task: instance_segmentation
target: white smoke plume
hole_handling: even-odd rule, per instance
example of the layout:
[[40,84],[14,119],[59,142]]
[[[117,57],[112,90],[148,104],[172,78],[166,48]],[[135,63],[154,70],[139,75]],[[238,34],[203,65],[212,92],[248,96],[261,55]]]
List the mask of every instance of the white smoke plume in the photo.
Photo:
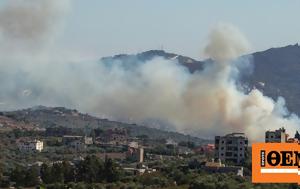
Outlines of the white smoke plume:
[[[25,1],[13,0],[0,10],[0,33],[1,39],[0,48],[5,50],[0,53],[0,110],[10,110],[38,105],[55,106],[64,106],[97,115],[122,120],[130,120],[137,123],[143,123],[150,120],[172,126],[182,132],[197,132],[199,136],[213,136],[217,134],[225,134],[229,132],[244,132],[253,140],[263,140],[264,131],[285,126],[289,132],[294,132],[300,122],[297,116],[289,113],[285,107],[284,99],[280,98],[275,102],[255,89],[246,93],[237,86],[239,75],[251,70],[251,57],[241,55],[247,52],[249,45],[244,36],[235,28],[229,25],[218,25],[210,34],[207,46],[204,51],[207,56],[213,59],[213,63],[208,63],[203,71],[191,73],[176,61],[157,58],[129,66],[124,66],[121,62],[113,61],[108,64],[99,61],[89,62],[75,62],[52,52],[55,46],[48,47],[53,40],[53,33],[62,18],[61,17],[68,8],[67,1],[57,0],[31,0]],[[9,51],[13,53],[2,53]]]
[[22,50],[37,48],[40,48],[40,45],[50,42],[44,40],[51,40],[50,36],[56,33],[55,29],[58,25],[57,26],[58,22],[67,11],[69,6],[69,1],[67,0],[6,0],[0,9],[0,22],[1,40],[4,41],[7,46],[3,46],[6,48],[22,48]]

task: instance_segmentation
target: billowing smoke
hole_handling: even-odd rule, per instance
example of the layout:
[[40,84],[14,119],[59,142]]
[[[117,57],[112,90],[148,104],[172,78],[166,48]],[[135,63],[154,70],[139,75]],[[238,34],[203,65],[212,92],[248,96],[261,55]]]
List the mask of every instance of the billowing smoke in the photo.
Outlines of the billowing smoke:
[[205,47],[204,52],[211,58],[220,63],[228,61],[238,57],[243,53],[247,52],[248,49],[249,51],[250,46],[248,42],[244,36],[237,29],[232,26],[228,24],[219,24],[218,27],[211,32],[209,42],[207,46]]
[[149,121],[174,127],[178,131],[189,133],[198,133],[198,136],[210,136],[232,132],[245,132],[252,140],[262,140],[264,131],[268,129],[275,129],[285,126],[289,132],[294,132],[300,122],[297,116],[288,112],[283,98],[274,101],[255,89],[245,92],[238,82],[239,75],[252,71],[251,56],[239,56],[247,52],[249,45],[247,41],[237,29],[229,25],[220,25],[213,29],[209,37],[207,46],[203,52],[214,61],[208,61],[203,71],[191,73],[174,59],[167,60],[158,57],[152,60],[124,66],[123,62],[113,61],[104,63],[100,61],[89,62],[75,61],[54,53],[56,45],[50,45],[53,41],[53,33],[60,22],[62,14],[67,10],[67,1],[57,0],[29,0],[25,1],[13,0],[0,10],[0,23],[1,39],[0,48],[5,50],[0,53],[0,109],[7,110],[28,107],[36,105],[57,106],[64,106],[100,116],[139,123],[149,123]]
[[0,28],[1,34],[0,38],[6,46],[2,45],[3,50],[10,48],[14,48],[18,47],[19,49],[26,50],[36,48],[40,48],[40,45],[44,44],[49,42],[51,34],[53,37],[56,32],[54,28],[58,26],[58,22],[61,18],[62,15],[66,13],[69,4],[68,0],[41,0],[43,1],[35,0],[6,0],[2,6],[0,10]]

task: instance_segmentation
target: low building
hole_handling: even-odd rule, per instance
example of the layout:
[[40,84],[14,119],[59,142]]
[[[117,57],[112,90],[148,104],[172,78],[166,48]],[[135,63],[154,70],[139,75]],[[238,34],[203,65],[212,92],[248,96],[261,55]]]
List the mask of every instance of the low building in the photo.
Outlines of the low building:
[[176,146],[179,144],[177,142],[170,138],[169,137],[166,141],[165,145],[170,146]]
[[83,138],[83,136],[79,136],[69,135],[65,135],[62,137],[62,141],[64,145],[68,145],[74,141],[78,140],[82,140]]
[[233,133],[223,136],[216,136],[215,139],[215,158],[224,161],[230,161],[238,164],[243,163],[246,157],[248,144],[248,139],[245,135],[244,133]]
[[41,167],[44,162],[39,161],[35,161],[37,162],[27,164],[28,167],[33,167],[34,166]]
[[179,146],[178,149],[178,154],[181,155],[185,155],[194,154],[194,150],[193,152],[190,148],[183,146]]
[[128,137],[127,130],[122,128],[112,128],[114,129],[109,129],[103,132],[100,137],[98,137],[95,139],[99,142],[98,143],[106,145],[126,145],[128,141]]
[[200,154],[209,154],[213,153],[215,149],[215,145],[213,144],[204,144],[206,145],[199,146],[193,149],[194,152]]
[[82,136],[66,135],[64,135],[62,140],[65,145],[69,145],[74,143],[74,141],[80,141],[84,144],[86,145],[90,145],[93,144],[93,139],[92,137]]
[[288,134],[287,134],[285,129],[283,127],[279,129],[274,131],[267,131],[265,134],[265,142],[268,143],[286,143],[288,138]]
[[93,138],[91,137],[84,136],[83,141],[84,139],[84,144],[88,145],[92,145],[93,143]]
[[22,152],[30,153],[31,152],[41,152],[43,149],[43,141],[37,140],[31,140],[33,141],[27,140],[29,141],[19,141],[18,144],[18,149]]
[[225,166],[225,164],[223,164],[222,165],[221,160],[217,160],[219,161],[206,162],[204,166],[202,168],[206,171],[210,173],[234,173],[238,176],[244,177],[243,176],[243,167],[239,166]]
[[179,156],[165,155],[157,154],[153,154],[147,153],[146,156],[147,159],[153,161],[158,161],[156,160],[163,161],[161,160],[166,161],[172,161],[180,159],[180,157]]
[[299,143],[299,140],[296,138],[289,138],[287,141],[287,143]]
[[145,165],[141,165],[140,167],[135,168],[131,167],[127,167],[123,168],[125,172],[131,172],[135,175],[143,175],[145,173],[152,173],[157,171],[157,170],[153,168],[149,168],[149,167]]

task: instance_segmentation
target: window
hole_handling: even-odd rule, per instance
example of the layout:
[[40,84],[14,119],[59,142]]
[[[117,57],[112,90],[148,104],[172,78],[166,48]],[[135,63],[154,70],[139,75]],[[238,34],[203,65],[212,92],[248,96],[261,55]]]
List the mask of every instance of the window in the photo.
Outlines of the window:
[[232,152],[226,152],[226,156],[232,156]]

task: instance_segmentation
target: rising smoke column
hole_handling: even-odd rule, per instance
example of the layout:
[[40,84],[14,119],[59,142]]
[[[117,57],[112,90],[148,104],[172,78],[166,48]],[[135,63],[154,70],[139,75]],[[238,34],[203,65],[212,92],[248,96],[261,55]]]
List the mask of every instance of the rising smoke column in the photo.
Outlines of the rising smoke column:
[[285,126],[289,132],[294,132],[299,124],[298,117],[288,112],[283,98],[279,98],[276,102],[270,98],[265,96],[258,90],[254,89],[247,93],[238,87],[238,76],[244,72],[252,72],[251,56],[245,56],[237,58],[248,50],[249,44],[245,38],[237,29],[230,25],[218,25],[210,34],[207,47],[205,48],[205,52],[209,57],[213,59],[213,63],[207,65],[203,71],[191,74],[183,67],[173,60],[155,59],[148,61],[128,70],[116,63],[112,68],[104,68],[103,73],[109,82],[106,88],[93,98],[94,105],[89,106],[95,112],[99,111],[108,115],[113,115],[120,118],[130,118],[135,121],[142,122],[147,119],[156,120],[175,126],[178,131],[185,132],[198,131],[199,135],[204,136],[212,136],[216,134],[222,134],[230,132],[244,132],[253,140],[262,140],[264,136],[264,132],[269,129],[276,129],[280,127]]
[[[56,70],[54,69],[47,70],[49,66],[55,59],[59,58],[51,55],[51,51],[57,47],[52,47],[55,40],[59,34],[63,19],[69,9],[69,0],[6,0],[2,2],[0,9],[0,83],[1,87],[0,94],[0,109],[3,110],[13,109],[30,106],[34,101],[38,103],[40,93],[48,92],[39,90],[40,86],[47,85],[47,76],[53,75]],[[44,76],[43,80],[39,81],[36,78],[39,74]],[[50,99],[51,94],[48,95]],[[55,67],[54,65],[49,67]],[[44,100],[42,101],[47,104]]]
[[263,140],[264,130],[285,126],[289,132],[294,132],[299,124],[298,117],[288,112],[285,106],[284,99],[280,98],[275,102],[255,89],[246,92],[241,89],[238,81],[239,75],[251,72],[251,57],[241,55],[247,52],[249,45],[246,39],[237,29],[230,25],[217,25],[209,35],[207,46],[203,52],[214,61],[207,63],[203,71],[191,73],[175,60],[169,60],[158,58],[132,65],[128,67],[117,61],[113,61],[108,64],[100,61],[87,62],[75,61],[73,57],[67,57],[57,53],[57,47],[55,43],[56,34],[64,14],[68,8],[68,1],[60,0],[10,0],[0,11],[0,87],[0,110],[16,109],[38,105],[57,106],[64,106],[93,114],[118,120],[128,120],[138,123],[144,123],[150,120],[158,123],[172,126],[178,131],[189,133],[198,133],[198,136],[213,136],[217,134],[225,134],[229,132],[244,132],[253,140]]

